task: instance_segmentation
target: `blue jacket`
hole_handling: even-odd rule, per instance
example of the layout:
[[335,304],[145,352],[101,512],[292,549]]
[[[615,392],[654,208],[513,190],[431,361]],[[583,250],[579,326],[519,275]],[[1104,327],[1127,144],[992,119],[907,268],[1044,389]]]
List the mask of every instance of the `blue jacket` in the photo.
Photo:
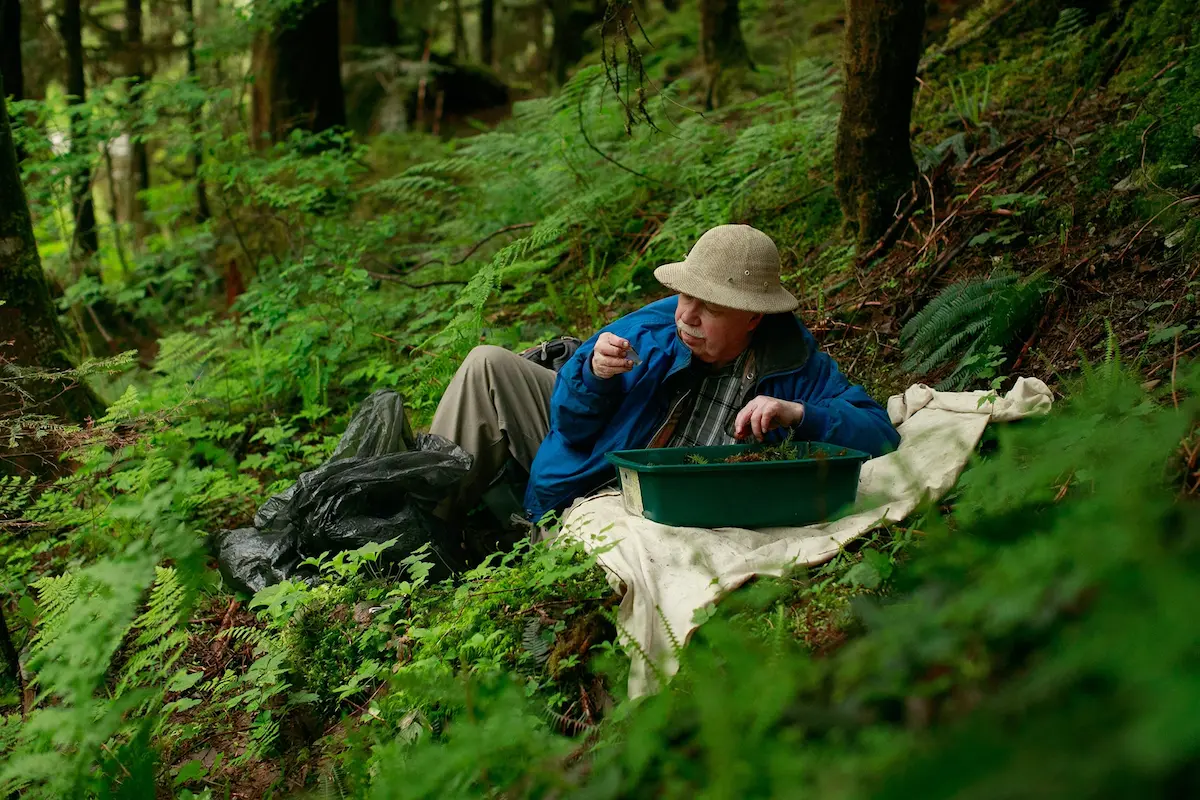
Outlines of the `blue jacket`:
[[[551,397],[550,430],[534,458],[524,502],[531,519],[536,521],[547,511],[564,509],[573,500],[612,481],[616,473],[604,457],[607,452],[646,447],[669,413],[666,379],[690,365],[691,352],[677,336],[674,316],[677,300],[672,296],[618,319],[583,344],[559,372]],[[765,316],[754,339],[758,374],[754,393],[804,403],[805,415],[793,434],[797,440],[826,442],[878,455],[894,448],[900,439],[883,408],[860,387],[849,383],[830,356],[819,350],[813,336],[792,313]],[[591,353],[599,334],[606,331],[628,340],[644,361],[629,372],[606,380],[596,377],[590,369]],[[783,431],[776,431],[775,439],[783,439]]]

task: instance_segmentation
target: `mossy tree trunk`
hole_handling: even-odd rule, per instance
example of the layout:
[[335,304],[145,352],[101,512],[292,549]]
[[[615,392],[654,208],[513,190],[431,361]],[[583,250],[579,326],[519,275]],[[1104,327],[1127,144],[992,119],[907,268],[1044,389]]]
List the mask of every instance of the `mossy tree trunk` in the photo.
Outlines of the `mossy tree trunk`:
[[[130,131],[130,156],[129,183],[127,188],[128,216],[133,223],[136,243],[141,246],[149,232],[144,198],[141,193],[149,189],[150,183],[148,151],[147,146],[137,127],[133,126]],[[127,63],[126,74],[129,79],[130,109],[135,115],[140,102],[141,88],[146,81],[143,36],[143,15],[142,0],[125,0],[125,39]]]
[[[99,250],[92,193],[92,172],[89,158],[81,156],[80,165],[71,177],[72,212],[74,221],[73,249],[87,259]],[[67,65],[66,85],[69,105],[80,106],[86,102],[86,87],[82,43],[82,20],[80,0],[65,0],[59,26],[63,38]],[[86,121],[79,110],[75,108],[72,112],[71,149],[73,156],[90,153],[87,144]]]
[[[203,163],[202,135],[199,129],[201,122],[201,110],[197,108],[191,112],[191,120],[193,128],[192,158],[196,184],[195,188],[197,205],[196,221],[201,223],[212,217],[204,179],[200,174]],[[184,6],[187,29],[185,42],[187,71],[188,77],[198,85],[198,74],[196,56],[196,20],[194,0],[184,0]]]
[[868,244],[882,236],[892,222],[898,199],[909,190],[917,174],[910,143],[911,110],[916,71],[922,47],[925,16],[925,0],[847,0],[844,60],[846,75],[842,112],[839,121],[835,152],[835,189],[847,221],[856,229],[859,245]]
[[[12,341],[11,345],[0,349],[0,368],[6,362],[20,366],[59,370],[73,367],[67,353],[67,340],[59,322],[45,279],[35,241],[29,210],[20,180],[3,87],[0,81],[0,302],[0,341]],[[0,394],[0,416],[21,412],[51,414],[75,422],[102,415],[104,406],[87,387],[70,388],[57,383],[37,382],[21,387],[30,394],[28,398]]]
[[753,66],[740,26],[740,10],[738,0],[700,0],[701,22],[701,50],[707,75],[706,107],[710,110],[719,105],[719,84],[722,72],[730,68]]
[[280,141],[293,129],[320,132],[346,124],[345,101],[341,77],[339,46],[339,13],[337,0],[317,0],[300,4],[282,13],[269,32],[260,36],[253,49],[252,68],[255,78],[252,94],[252,130],[256,143],[261,145],[265,139]]

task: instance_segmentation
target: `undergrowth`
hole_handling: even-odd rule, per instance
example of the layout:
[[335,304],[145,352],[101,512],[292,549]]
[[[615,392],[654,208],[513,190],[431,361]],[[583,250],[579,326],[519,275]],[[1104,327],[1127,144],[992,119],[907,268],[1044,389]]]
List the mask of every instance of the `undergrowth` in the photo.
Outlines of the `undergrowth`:
[[[50,135],[67,117],[61,98],[19,104],[26,187],[63,317],[94,361],[77,373],[110,401],[107,417],[71,428],[30,413],[3,421],[5,441],[35,447],[53,469],[0,481],[2,604],[25,669],[17,681],[0,677],[0,789],[37,797],[269,795],[318,787],[340,796],[926,796],[1172,795],[1196,783],[1189,607],[1195,604],[1195,507],[1176,503],[1168,464],[1196,418],[1194,374],[1181,361],[1149,394],[1121,370],[1120,336],[1107,324],[1106,357],[1055,418],[1002,431],[998,452],[966,472],[953,512],[934,507],[810,572],[767,581],[730,596],[683,649],[683,669],[668,691],[635,705],[621,700],[629,654],[615,641],[615,596],[592,555],[527,542],[451,582],[431,584],[419,557],[399,575],[377,569],[375,549],[319,558],[315,583],[284,582],[248,598],[224,588],[205,547],[213,532],[246,523],[260,502],[327,458],[356,403],[380,387],[402,390],[417,427],[428,421],[460,357],[480,340],[515,348],[561,332],[584,335],[655,294],[653,267],[680,258],[709,225],[749,221],[779,241],[786,282],[819,335],[865,327],[852,311],[915,285],[906,366],[893,351],[901,325],[868,331],[842,366],[874,390],[942,377],[951,385],[990,386],[1014,361],[1027,328],[1046,314],[1045,292],[1129,266],[1190,267],[1196,245],[1198,32],[1188,3],[1133,1],[1125,17],[983,2],[932,51],[914,107],[915,151],[931,187],[953,182],[1031,127],[1054,122],[1038,161],[948,192],[963,208],[962,259],[986,262],[972,282],[944,269],[946,209],[940,202],[913,211],[912,265],[876,281],[887,260],[861,265],[844,237],[831,179],[838,73],[827,33],[785,43],[773,13],[748,13],[747,36],[762,65],[730,106],[698,114],[687,17],[652,24],[647,70],[663,93],[649,108],[657,127],[626,128],[598,64],[581,69],[558,94],[517,104],[511,120],[473,138],[303,136],[257,151],[238,128],[235,93],[162,80],[147,88],[143,117],[130,119],[115,88],[70,111],[89,118],[89,145],[64,154]],[[151,190],[147,240],[112,218],[99,181],[102,252],[86,265],[71,262],[69,197],[59,176],[120,132],[156,119],[172,153],[201,141],[214,218],[196,225],[182,210],[190,179],[172,179]],[[1146,297],[1139,322],[1149,344],[1186,351],[1195,341],[1196,276],[1179,269],[1180,297]],[[1078,268],[1071,246],[1114,231],[1118,241]],[[203,124],[183,127],[169,109],[204,105]],[[819,21],[808,5],[787,12],[799,31]],[[219,60],[245,44],[233,34],[210,55]],[[1053,171],[1062,184],[1018,190]]]

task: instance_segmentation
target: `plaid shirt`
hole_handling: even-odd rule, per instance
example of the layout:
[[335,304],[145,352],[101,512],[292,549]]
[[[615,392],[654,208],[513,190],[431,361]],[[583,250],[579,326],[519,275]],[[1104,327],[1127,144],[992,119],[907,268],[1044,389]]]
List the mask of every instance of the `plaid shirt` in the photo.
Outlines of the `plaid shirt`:
[[675,425],[666,446],[673,447],[690,447],[734,444],[736,440],[733,434],[733,425],[737,414],[744,405],[746,390],[743,385],[743,376],[751,349],[747,348],[733,363],[715,370],[707,371],[686,401],[690,406],[690,414],[684,406],[679,409],[677,418],[670,421]]

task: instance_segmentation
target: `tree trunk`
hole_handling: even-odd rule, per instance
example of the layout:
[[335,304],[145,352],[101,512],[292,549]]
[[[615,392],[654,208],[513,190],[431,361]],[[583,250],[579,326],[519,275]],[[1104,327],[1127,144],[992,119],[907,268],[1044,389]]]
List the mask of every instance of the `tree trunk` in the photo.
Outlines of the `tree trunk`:
[[700,0],[701,20],[701,48],[708,80],[706,106],[710,110],[719,104],[718,85],[721,74],[725,69],[752,65],[740,26],[740,13],[738,0]]
[[455,60],[461,63],[469,60],[469,50],[466,35],[461,0],[452,0],[453,28],[453,49]]
[[9,94],[15,101],[24,99],[24,81],[21,46],[21,11],[20,0],[0,0],[0,73]]
[[[24,100],[24,79],[21,44],[22,40],[21,29],[21,11],[20,0],[0,0],[0,74],[10,96],[16,101]],[[17,152],[18,161],[24,160],[25,153],[18,147]]]
[[397,47],[400,43],[399,26],[391,0],[354,0],[354,34],[353,43],[358,47]]
[[[0,341],[12,341],[11,345],[0,349],[0,364],[6,361],[24,367],[36,366],[48,369],[69,369],[72,365],[67,354],[67,340],[59,322],[45,279],[35,241],[29,210],[20,180],[3,88],[0,81],[0,301]],[[86,385],[69,389],[60,382],[31,382],[22,387],[30,397],[16,397],[10,394],[0,395],[0,415],[9,415],[23,411],[56,415],[77,423],[101,415],[105,407]]]
[[552,24],[552,37],[549,56],[550,70],[557,85],[561,86],[567,82],[569,69],[580,61],[588,50],[583,36],[588,27],[598,19],[591,7],[579,7],[574,0],[550,0]]
[[480,0],[480,50],[482,63],[489,67],[494,66],[495,10],[495,0]]
[[[202,136],[200,129],[201,121],[201,108],[196,108],[191,115],[192,131],[192,150],[193,172],[195,176],[197,208],[196,221],[202,223],[211,217],[211,213],[204,180],[200,174],[203,161]],[[187,73],[192,82],[199,86],[196,58],[196,19],[194,5],[194,0],[183,0],[186,18],[186,51]]]
[[[130,163],[128,193],[129,205],[129,218],[133,223],[136,242],[140,248],[148,233],[144,200],[140,194],[149,188],[149,168],[147,147],[140,130],[134,125],[130,131]],[[125,0],[127,64],[126,74],[129,79],[130,111],[135,113],[140,103],[140,92],[145,79],[142,26],[142,0]]]
[[345,103],[340,71],[339,45],[339,20],[337,0],[319,0],[314,5],[304,4],[283,14],[268,34],[261,35],[253,49],[252,68],[255,78],[252,93],[252,131],[257,144],[262,144],[265,138],[280,142],[292,128],[318,132],[345,125]]
[[835,188],[847,222],[857,229],[859,246],[876,241],[891,225],[897,200],[909,190],[917,172],[910,145],[910,122],[916,70],[921,51],[925,14],[925,0],[847,0],[845,56],[846,79],[842,111],[839,121],[835,154]]
[[[65,0],[64,9],[59,25],[65,46],[67,66],[66,86],[69,106],[81,106],[86,100],[86,90],[82,44],[82,25],[80,0]],[[74,221],[74,229],[72,250],[81,254],[85,259],[96,253],[99,249],[92,195],[92,172],[85,162],[71,177],[72,210]],[[73,109],[71,113],[71,152],[76,155],[82,151],[86,152],[87,126],[81,110]]]

